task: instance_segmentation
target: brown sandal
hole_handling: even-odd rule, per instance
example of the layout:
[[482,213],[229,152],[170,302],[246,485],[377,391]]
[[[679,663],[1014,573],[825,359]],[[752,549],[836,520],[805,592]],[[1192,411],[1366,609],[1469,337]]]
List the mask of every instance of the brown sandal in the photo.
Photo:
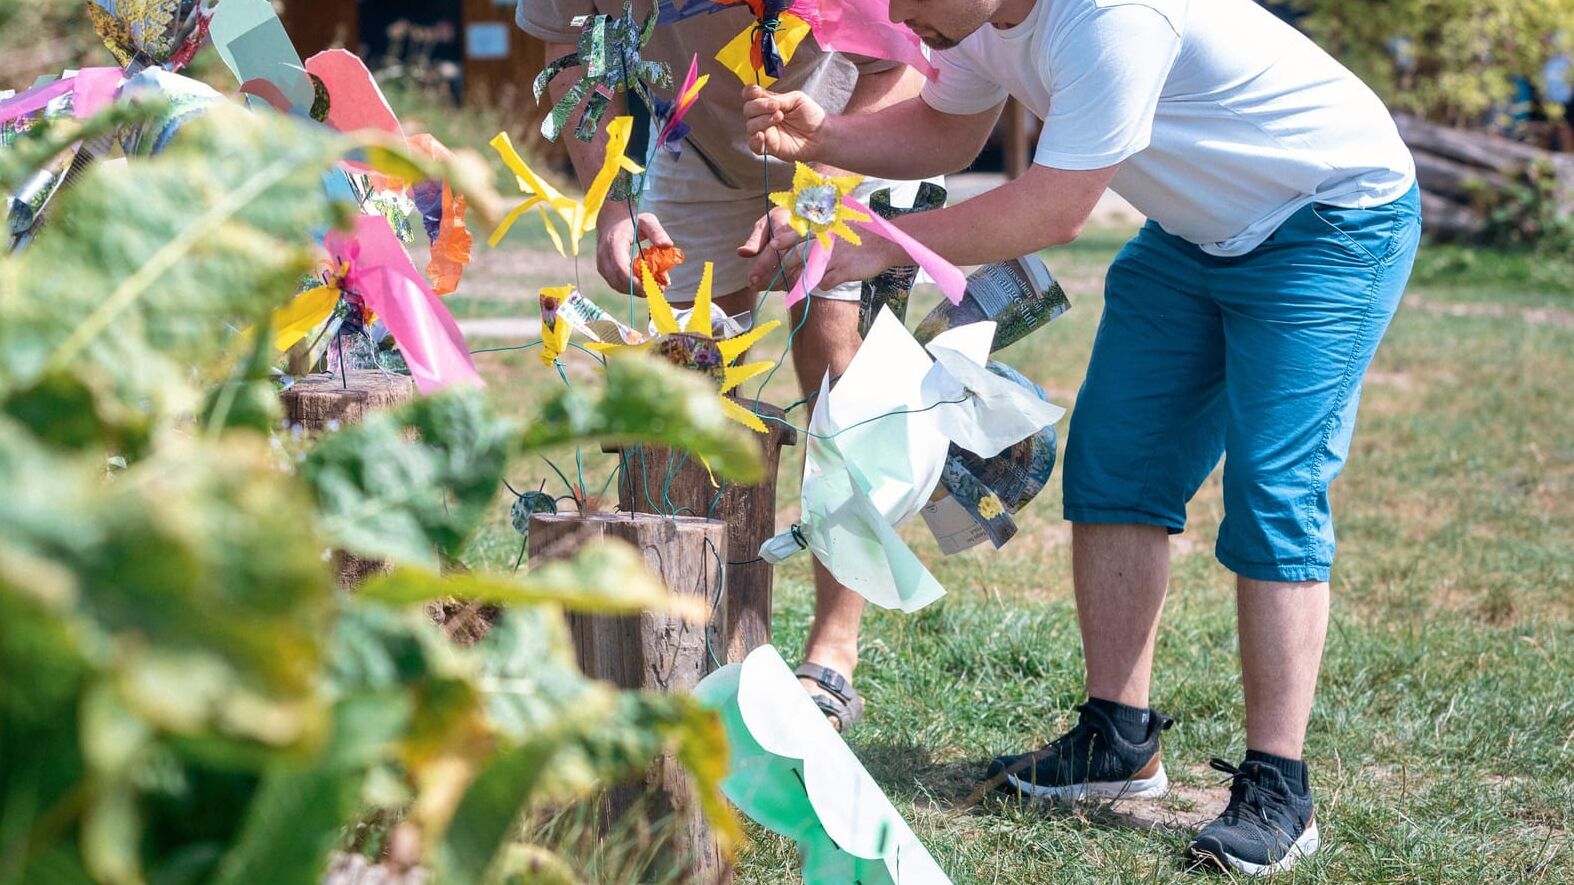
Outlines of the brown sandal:
[[825,690],[826,694],[815,694],[810,697],[837,731],[842,732],[861,722],[864,708],[864,701],[844,675],[828,667],[806,661],[793,671],[796,676],[810,680]]

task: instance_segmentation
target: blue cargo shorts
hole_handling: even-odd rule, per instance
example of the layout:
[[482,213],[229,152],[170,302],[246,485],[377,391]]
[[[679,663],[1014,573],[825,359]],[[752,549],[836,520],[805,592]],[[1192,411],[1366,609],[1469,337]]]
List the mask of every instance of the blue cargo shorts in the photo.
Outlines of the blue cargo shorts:
[[1087,374],[1071,419],[1064,469],[1064,516],[1073,523],[1157,525],[1179,534],[1186,524],[1186,505],[1223,455],[1224,519],[1219,530],[1215,556],[1231,571],[1251,579],[1288,582],[1327,581],[1334,558],[1335,537],[1328,492],[1349,454],[1363,376],[1400,301],[1414,261],[1421,229],[1418,189],[1391,203],[1364,210],[1311,205],[1295,214],[1255,251],[1235,258],[1217,258],[1149,223],[1120,252],[1108,274],[1104,309]]

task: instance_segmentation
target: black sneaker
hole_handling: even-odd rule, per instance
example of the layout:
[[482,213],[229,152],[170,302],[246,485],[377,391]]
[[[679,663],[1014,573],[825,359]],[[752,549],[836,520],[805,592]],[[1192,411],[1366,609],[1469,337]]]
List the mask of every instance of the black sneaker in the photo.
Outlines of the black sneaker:
[[1168,780],[1160,758],[1159,733],[1175,724],[1172,718],[1151,710],[1146,738],[1140,743],[1132,743],[1122,738],[1117,728],[1104,713],[1086,704],[1079,706],[1080,717],[1076,726],[1063,736],[1033,753],[998,757],[989,765],[986,777],[1004,792],[1025,796],[1070,801],[1086,798],[1122,799],[1159,797],[1168,791]]
[[1246,761],[1238,768],[1220,759],[1212,759],[1211,767],[1230,775],[1231,801],[1219,817],[1204,827],[1188,847],[1191,857],[1251,876],[1262,876],[1289,870],[1301,859],[1315,853],[1321,845],[1309,789],[1294,790],[1279,771],[1254,761]]

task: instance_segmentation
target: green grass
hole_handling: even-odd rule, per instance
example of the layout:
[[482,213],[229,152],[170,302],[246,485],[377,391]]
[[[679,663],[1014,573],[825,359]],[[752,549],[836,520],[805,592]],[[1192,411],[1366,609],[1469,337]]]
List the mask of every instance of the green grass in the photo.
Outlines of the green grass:
[[[1340,540],[1331,631],[1307,750],[1326,848],[1287,880],[1306,882],[1574,881],[1574,507],[1574,286],[1569,275],[1546,275],[1544,259],[1435,247],[1424,251],[1418,275],[1369,375],[1352,459],[1333,492]],[[1181,852],[1189,835],[1225,798],[1206,762],[1213,755],[1236,760],[1243,750],[1231,580],[1210,554],[1222,511],[1217,475],[1192,502],[1190,529],[1175,540],[1171,595],[1157,650],[1155,703],[1180,721],[1166,737],[1166,760],[1177,789],[1166,800],[1073,810],[1020,807],[975,792],[984,763],[997,753],[1035,746],[1068,726],[1081,691],[1080,650],[1057,482],[1020,517],[1022,533],[1004,549],[941,558],[920,526],[905,531],[950,594],[919,614],[870,612],[856,681],[870,703],[867,721],[851,738],[853,747],[945,870],[959,883],[1174,881],[1190,878]],[[1046,255],[1074,301],[1071,313],[1002,355],[1071,406],[1100,316],[1102,271],[1128,232],[1109,230]],[[800,649],[813,604],[808,558],[800,556],[777,569],[776,644],[790,660]],[[499,396],[524,408],[553,377],[526,351],[482,356]],[[794,846],[756,828],[738,872],[743,883],[797,882]],[[471,550],[475,560],[510,567],[518,548],[500,514]],[[782,525],[796,512],[797,460],[788,456],[781,480]],[[774,402],[798,397],[785,368],[765,393]],[[520,464],[514,484],[551,475],[542,465]],[[591,477],[606,476],[606,458],[585,452]],[[773,354],[785,345],[778,335],[758,351]],[[932,294],[908,316],[912,323],[932,304]]]

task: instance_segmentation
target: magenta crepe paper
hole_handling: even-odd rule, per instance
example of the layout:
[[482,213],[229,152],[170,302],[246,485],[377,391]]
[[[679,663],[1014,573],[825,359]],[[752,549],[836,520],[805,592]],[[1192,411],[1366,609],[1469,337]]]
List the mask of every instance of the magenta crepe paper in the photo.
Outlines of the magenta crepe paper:
[[416,385],[423,394],[429,394],[455,383],[484,386],[471,360],[462,335],[450,313],[417,270],[383,216],[359,216],[352,232],[331,231],[324,243],[336,264],[349,264],[343,287],[361,296],[368,308],[385,324],[399,346]]
[[932,80],[938,76],[938,70],[924,54],[921,41],[909,28],[889,21],[889,0],[820,0],[819,22],[815,29],[816,39],[823,49],[900,61],[916,69]]
[[[868,216],[870,220],[849,222],[902,247],[920,268],[930,276],[953,304],[961,303],[966,287],[966,278],[958,268],[859,202],[849,197],[843,197],[844,207]],[[822,247],[817,240],[812,240],[803,271],[785,300],[788,307],[792,306],[808,297],[808,292],[819,284],[828,265],[831,249]]]
[[119,68],[95,67],[81,69],[75,75],[30,89],[0,103],[0,122],[6,122],[40,111],[56,98],[67,93],[73,93],[73,114],[79,119],[86,119],[110,104],[124,76]]

